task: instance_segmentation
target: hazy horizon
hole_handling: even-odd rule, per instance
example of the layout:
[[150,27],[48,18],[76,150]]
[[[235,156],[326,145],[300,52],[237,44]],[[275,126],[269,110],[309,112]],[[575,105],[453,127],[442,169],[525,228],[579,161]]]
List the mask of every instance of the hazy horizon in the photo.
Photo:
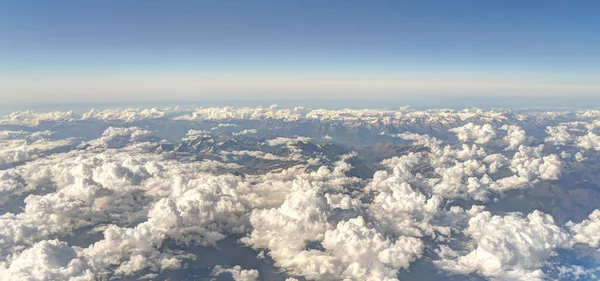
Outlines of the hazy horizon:
[[485,104],[487,100],[512,99],[511,104],[529,104],[528,99],[556,103],[571,103],[574,98],[593,100],[600,91],[600,55],[600,39],[594,35],[600,27],[594,11],[600,10],[600,3],[596,1],[435,1],[364,2],[360,1],[309,1],[282,3],[275,1],[231,2],[211,1],[189,2],[154,1],[146,2],[128,1],[62,1],[49,2],[29,1],[5,1],[0,10],[0,97],[5,105],[71,103],[213,100],[364,100],[374,102],[475,98]]

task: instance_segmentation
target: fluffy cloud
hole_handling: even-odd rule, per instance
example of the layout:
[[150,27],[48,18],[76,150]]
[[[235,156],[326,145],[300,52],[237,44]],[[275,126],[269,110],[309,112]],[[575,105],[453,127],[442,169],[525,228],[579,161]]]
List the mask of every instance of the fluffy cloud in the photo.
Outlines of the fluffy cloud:
[[[454,147],[449,145],[443,146],[443,142],[429,136],[407,133],[397,135],[403,139],[413,141],[413,145],[424,146],[428,148],[429,152],[411,153],[394,161],[395,165],[400,165],[406,174],[410,175],[416,172],[423,178],[416,180],[412,178],[412,182],[417,182],[427,189],[431,189],[434,194],[447,198],[470,198],[486,202],[489,198],[489,192],[499,192],[526,187],[540,180],[557,180],[562,173],[563,163],[555,154],[543,155],[543,145],[535,147],[525,146],[527,139],[522,130],[517,127],[502,127],[510,134],[499,140],[505,150],[513,150],[515,145],[519,145],[511,160],[499,153],[490,154],[491,148],[474,144],[470,145],[460,143]],[[417,167],[422,169],[430,167],[437,177],[426,177]],[[504,172],[504,176],[493,180],[493,175]],[[467,130],[475,125],[460,128],[460,132]],[[505,167],[510,169],[513,174],[507,174]],[[466,140],[474,136],[463,138]],[[406,159],[411,156],[413,160]],[[491,142],[491,138],[485,142]]]
[[124,128],[122,127],[108,127],[103,133],[101,137],[88,142],[82,145],[82,147],[87,148],[120,148],[132,143],[146,141],[150,140],[152,133],[151,131],[145,130],[135,127]]
[[301,107],[297,107],[293,109],[280,109],[275,105],[267,108],[260,107],[256,108],[236,108],[232,107],[212,108],[198,108],[190,114],[178,117],[175,118],[178,120],[221,120],[244,119],[258,120],[269,119],[292,121],[296,121],[302,118],[307,111],[307,110]]
[[451,129],[449,131],[456,133],[458,139],[463,142],[473,142],[479,144],[483,144],[487,143],[495,137],[496,133],[493,127],[489,124],[482,125],[478,125],[471,123],[469,123],[463,126]]
[[308,241],[318,241],[327,230],[333,227],[327,220],[332,211],[318,184],[313,184],[303,181],[295,181],[292,186],[292,191],[280,207],[271,209],[255,210],[250,214],[250,222],[253,229],[249,237],[242,239],[243,242],[253,247],[269,249],[269,254],[275,261],[279,265],[301,275],[317,277],[328,273],[334,275],[333,265],[329,262],[322,263],[312,258],[314,251],[304,251]]
[[408,268],[411,262],[421,256],[424,246],[423,242],[419,239],[411,237],[401,236],[394,241],[386,238],[376,230],[368,227],[362,217],[358,217],[347,221],[342,221],[338,223],[336,228],[325,232],[322,242],[323,248],[328,252],[331,257],[335,257],[335,261],[340,263],[340,275],[341,279],[357,280],[397,280],[397,271],[401,268]]
[[18,191],[24,188],[23,183],[19,180],[19,175],[12,170],[0,170],[0,208],[10,200],[14,198],[10,197],[16,195]]
[[510,165],[511,170],[515,172],[517,175],[530,181],[539,178],[543,180],[554,180],[558,179],[562,171],[562,163],[557,155],[542,156],[543,145],[536,147],[527,147],[521,146],[512,158]]
[[78,215],[74,213],[81,205],[81,203],[72,201],[57,194],[52,194],[44,196],[32,195],[26,198],[24,212],[18,214],[6,213],[0,216],[0,255],[1,261],[5,259],[14,251],[25,246],[30,246],[36,242],[57,234],[69,232],[75,228],[82,221],[74,218]]
[[181,139],[183,140],[181,141],[192,141],[198,137],[208,137],[210,134],[210,132],[206,130],[188,130],[185,137]]
[[0,264],[0,279],[4,280],[19,281],[44,281],[57,280],[80,281],[91,281],[96,280],[95,276],[85,261],[78,257],[76,251],[63,242],[56,240],[44,240],[25,250],[17,256],[7,268],[3,268]]
[[241,266],[237,265],[231,268],[224,268],[218,265],[213,268],[211,275],[216,276],[220,275],[224,273],[230,273],[234,281],[253,281],[257,280],[259,276],[259,272],[257,270],[253,269],[250,270],[242,269]]
[[570,221],[567,225],[573,234],[573,238],[575,242],[587,244],[593,247],[597,247],[600,246],[600,210],[596,210],[589,215],[588,219],[582,221],[582,222],[575,224]]
[[265,142],[270,146],[290,145],[293,145],[298,143],[299,142],[308,142],[312,139],[306,137],[302,137],[296,136],[298,137],[292,138],[281,137],[277,138],[268,140]]
[[588,121],[568,122],[562,123],[561,125],[555,126],[548,126],[546,129],[548,136],[544,141],[555,145],[574,146],[587,150],[593,150],[597,151],[600,150],[600,136],[596,135],[598,124],[597,120],[586,120]]
[[530,213],[527,217],[523,217],[519,214],[514,213],[503,216],[493,215],[487,211],[483,211],[474,214],[468,223],[468,228],[463,231],[472,239],[472,250],[468,250],[464,253],[455,251],[443,246],[438,252],[441,259],[435,262],[439,267],[452,272],[463,274],[476,273],[494,280],[543,280],[545,274],[541,269],[543,265],[543,261],[551,256],[556,248],[570,248],[572,244],[570,236],[555,224],[552,217],[537,211]]
[[216,126],[210,129],[212,130],[216,130],[224,128],[233,127],[237,127],[237,125],[236,124],[226,123],[221,123]]
[[232,134],[235,136],[241,135],[256,134],[258,131],[255,129],[245,129],[239,132],[233,132]]
[[556,145],[565,145],[571,143],[574,139],[574,138],[568,131],[568,127],[564,125],[559,125],[561,126],[548,126],[546,129],[546,133],[549,135],[545,138],[545,142],[550,143]]
[[592,150],[600,151],[600,136],[597,135],[591,132],[588,132],[588,134],[577,138],[577,144],[578,146],[588,150],[594,149]]
[[124,109],[115,109],[95,110],[93,109],[83,114],[80,118],[81,120],[94,119],[108,121],[119,121],[132,122],[142,120],[155,119],[159,119],[165,117],[169,113],[178,111],[178,108],[173,109],[169,108],[160,109],[158,108],[144,109],[134,108],[128,108]]
[[47,131],[35,132],[31,133],[23,131],[0,131],[0,167],[7,164],[18,163],[38,158],[51,151],[58,148],[69,146],[74,144],[74,139],[72,138],[67,139],[51,140],[47,138],[53,132]]
[[162,199],[154,205],[148,214],[148,221],[140,224],[133,228],[126,228],[110,225],[104,232],[104,239],[95,243],[89,247],[81,250],[81,254],[97,272],[101,272],[111,266],[117,266],[115,273],[129,275],[136,273],[147,268],[152,268],[156,271],[168,269],[178,269],[181,265],[181,260],[172,255],[161,253],[158,249],[173,227],[177,226],[180,219],[176,210],[172,202],[168,199]]
[[44,113],[40,112],[28,111],[23,111],[21,112],[14,112],[1,118],[0,120],[0,124],[15,125],[34,126],[38,126],[42,122],[46,121],[59,122],[68,122],[72,121],[77,117],[73,111],[57,111]]
[[[412,181],[408,172],[413,168],[407,165],[409,160],[402,161],[394,166],[394,170],[391,174],[385,171],[379,171],[375,173],[373,180],[367,188],[377,193],[374,198],[369,210],[372,216],[390,232],[399,235],[409,235],[419,237],[426,235],[435,236],[434,229],[430,223],[434,216],[439,210],[443,200],[437,196],[428,196],[413,188],[409,182]],[[418,160],[414,157],[410,157],[414,161]]]
[[531,141],[529,137],[527,137],[526,133],[523,129],[518,126],[512,125],[502,125],[501,129],[506,131],[506,136],[503,137],[503,141],[505,142],[507,146],[504,150],[515,150],[523,144],[527,144]]
[[[359,212],[361,203],[346,194],[338,192],[345,190],[330,186],[330,180],[340,183],[351,181],[343,176],[343,171],[349,168],[340,162],[337,169],[329,170],[321,169],[311,176],[302,180],[298,179],[293,182],[292,189],[283,204],[277,208],[253,211],[250,217],[252,228],[251,235],[242,240],[247,244],[258,249],[267,249],[277,265],[287,269],[291,274],[300,275],[312,280],[336,280],[340,279],[357,280],[395,280],[399,269],[408,267],[411,262],[421,256],[424,246],[422,240],[412,237],[395,235],[388,237],[381,231],[368,224],[362,216],[351,215],[346,219],[338,214],[350,214]],[[314,248],[309,245],[321,245]]]

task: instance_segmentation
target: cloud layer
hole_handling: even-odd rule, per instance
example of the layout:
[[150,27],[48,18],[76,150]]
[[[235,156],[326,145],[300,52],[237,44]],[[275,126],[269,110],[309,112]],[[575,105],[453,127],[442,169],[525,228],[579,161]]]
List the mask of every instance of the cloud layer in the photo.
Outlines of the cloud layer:
[[[138,109],[111,109],[77,114],[70,112],[37,113],[31,111],[9,114],[0,121],[0,280],[33,280],[176,279],[186,276],[193,278],[247,280],[399,280],[400,273],[416,271],[414,264],[427,264],[430,271],[462,280],[474,275],[490,280],[565,280],[593,276],[596,267],[582,265],[569,256],[557,262],[557,257],[598,250],[600,243],[600,210],[592,211],[585,217],[562,223],[552,216],[558,212],[547,203],[584,193],[577,206],[596,206],[594,200],[598,150],[600,146],[598,111],[524,112],[469,110],[328,110],[271,106],[258,108]],[[242,259],[230,253],[211,265],[201,249],[217,249],[231,240],[239,253],[254,253]],[[531,206],[513,206],[513,198],[530,198]],[[187,271],[202,263],[195,273]],[[594,259],[593,254],[576,257]]]

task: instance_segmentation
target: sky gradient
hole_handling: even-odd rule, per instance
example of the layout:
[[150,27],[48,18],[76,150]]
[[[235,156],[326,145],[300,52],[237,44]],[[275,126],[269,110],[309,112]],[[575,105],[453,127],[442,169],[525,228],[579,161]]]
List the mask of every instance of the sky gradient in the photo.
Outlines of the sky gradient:
[[594,99],[600,95],[600,38],[599,1],[462,1],[112,1],[7,1],[0,2],[0,97],[7,104],[105,102],[235,100],[302,100],[306,99],[395,100],[422,98],[497,98]]

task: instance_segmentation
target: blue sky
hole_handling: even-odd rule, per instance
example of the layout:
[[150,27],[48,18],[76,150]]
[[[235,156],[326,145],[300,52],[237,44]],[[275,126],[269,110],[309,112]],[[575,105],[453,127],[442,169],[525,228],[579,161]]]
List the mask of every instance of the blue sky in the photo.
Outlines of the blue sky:
[[570,99],[574,97],[593,99],[600,93],[600,20],[596,14],[600,9],[600,1],[481,0],[477,1],[222,1],[53,1],[7,0],[0,4],[0,95],[6,103],[46,102],[51,103],[72,102],[230,100],[374,99],[389,100],[440,97],[474,98],[501,97]]

